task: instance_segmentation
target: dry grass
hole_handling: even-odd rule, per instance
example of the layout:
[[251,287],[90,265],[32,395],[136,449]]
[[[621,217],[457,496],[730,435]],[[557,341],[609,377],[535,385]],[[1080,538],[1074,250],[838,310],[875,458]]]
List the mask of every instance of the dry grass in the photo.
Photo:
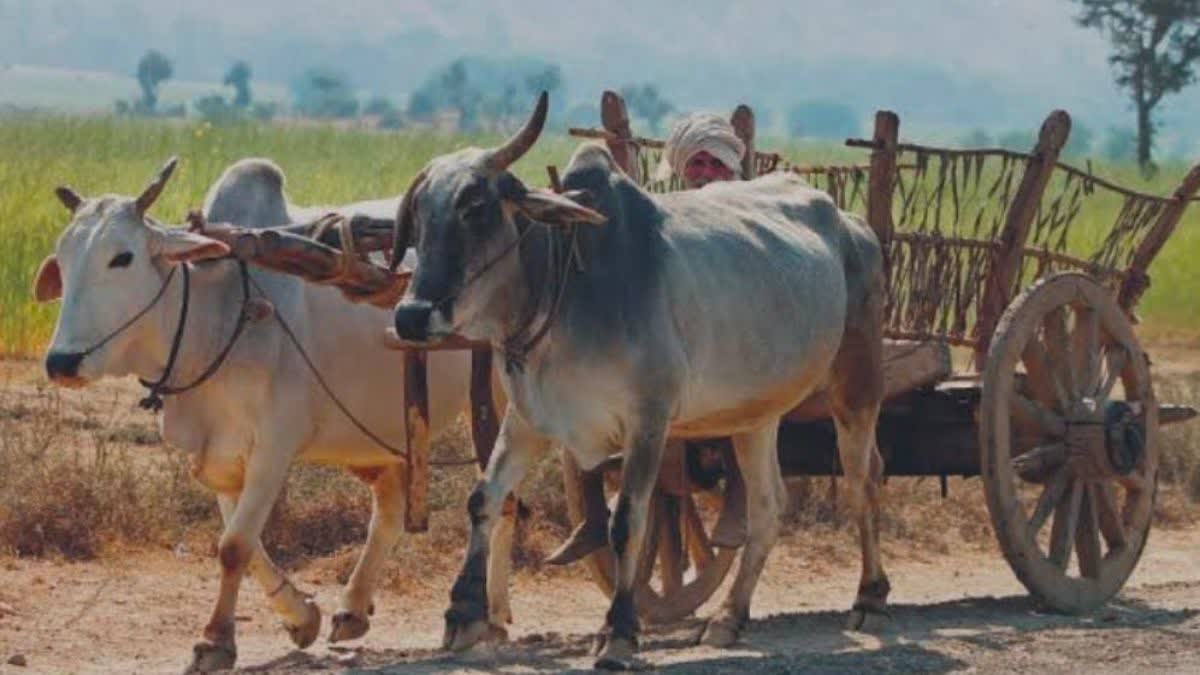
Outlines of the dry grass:
[[[28,364],[0,364],[0,555],[89,559],[143,547],[184,548],[203,555],[213,554],[220,526],[214,498],[189,477],[186,457],[161,445],[153,417],[136,409],[137,390],[125,384],[101,385],[83,392],[58,390],[44,386]],[[298,466],[293,470],[285,494],[272,515],[263,538],[273,557],[290,569],[305,569],[304,578],[314,583],[342,583],[348,577],[367,531],[371,497],[365,486],[345,472],[326,467]],[[965,550],[993,550],[995,545],[979,479],[951,479],[949,498],[941,499],[937,479],[891,479],[886,486],[882,532],[887,556],[920,560]],[[385,574],[384,586],[401,591],[441,591],[437,582],[456,565],[468,530],[463,505],[477,475],[473,468],[435,469],[430,533],[403,537]],[[785,525],[786,540],[802,543],[809,559],[852,563],[856,555],[851,526],[833,503],[828,478],[803,479],[792,492],[798,497]],[[522,487],[521,496],[530,513],[519,529],[515,555],[517,568],[535,568],[569,531],[557,461],[541,463]],[[1162,487],[1156,516],[1159,528],[1193,524],[1200,499],[1200,422],[1171,427],[1164,433]],[[1158,378],[1159,400],[1194,404],[1200,397],[1200,372],[1171,372]],[[435,457],[461,457],[470,450],[468,429],[461,423],[434,444]]]

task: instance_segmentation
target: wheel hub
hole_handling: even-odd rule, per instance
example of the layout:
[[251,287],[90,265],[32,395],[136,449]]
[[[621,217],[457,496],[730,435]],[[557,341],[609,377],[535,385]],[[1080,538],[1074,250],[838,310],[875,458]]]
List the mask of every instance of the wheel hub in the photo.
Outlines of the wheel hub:
[[1144,451],[1144,431],[1133,407],[1123,401],[1110,401],[1101,410],[1093,399],[1083,399],[1068,418],[1065,442],[1067,450],[1067,462],[1074,476],[1084,480],[1100,480],[1126,476],[1136,468]]
[[1134,407],[1123,401],[1112,401],[1107,404],[1105,411],[1105,434],[1107,457],[1115,473],[1122,476],[1129,475],[1141,461],[1145,451],[1145,433],[1144,424],[1139,418]]

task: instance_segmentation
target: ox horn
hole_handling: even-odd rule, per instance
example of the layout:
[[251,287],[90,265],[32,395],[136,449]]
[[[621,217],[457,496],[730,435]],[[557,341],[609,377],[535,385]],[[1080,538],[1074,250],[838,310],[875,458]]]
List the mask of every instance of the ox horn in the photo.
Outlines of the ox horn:
[[162,166],[157,174],[146,187],[136,200],[136,208],[138,213],[144,215],[158,198],[175,169],[179,159],[173,156]]
[[405,252],[411,242],[413,231],[413,219],[411,211],[416,191],[425,180],[427,172],[423,170],[416,175],[403,195],[397,211],[393,233],[393,243],[392,256],[389,266],[390,271],[395,272],[403,259]]
[[538,138],[544,126],[548,111],[548,93],[543,91],[539,97],[533,113],[522,128],[511,138],[491,153],[486,162],[487,168],[496,173],[502,172],[519,159],[531,148]]

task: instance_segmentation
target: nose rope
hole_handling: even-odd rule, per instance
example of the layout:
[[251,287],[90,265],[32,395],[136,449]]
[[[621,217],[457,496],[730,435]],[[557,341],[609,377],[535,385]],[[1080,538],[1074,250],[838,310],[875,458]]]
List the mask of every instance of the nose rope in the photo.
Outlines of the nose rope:
[[[279,311],[278,305],[274,304],[261,286],[251,278],[250,282],[259,295],[268,300],[274,308],[272,315],[320,387],[348,421],[369,439],[395,456],[407,459],[408,453],[403,449],[389,443],[363,423],[336,394],[301,343],[298,337]],[[451,467],[475,464],[478,460],[472,459],[435,460],[428,462],[432,466],[444,466]],[[408,424],[406,416],[404,423]]]
[[[173,278],[177,268],[173,267],[150,302],[120,326],[89,348],[79,353],[81,359],[90,355],[102,348],[119,335],[129,328],[146,314],[160,301]],[[188,272],[185,265],[184,271],[185,279]]]
[[[547,282],[555,285],[552,304],[538,329],[531,331],[547,289],[540,289],[533,301],[533,306],[520,322],[518,329],[503,339],[503,351],[506,361],[506,367],[511,371],[523,368],[527,356],[548,333],[563,301],[571,267],[570,262],[574,260],[578,269],[583,270],[582,256],[578,244],[578,227],[572,224],[568,229],[566,256],[558,255],[554,247],[553,237],[548,237]],[[534,230],[534,226],[526,226],[519,236],[472,274],[456,291],[445,296],[432,304],[432,308],[441,309],[453,301],[517,248]],[[543,222],[530,220],[533,224],[549,229]]]
[[493,267],[515,250],[534,229],[527,226],[520,235],[475,272],[460,286],[458,290],[445,296],[433,304],[434,308],[441,309],[454,300],[483,276]]

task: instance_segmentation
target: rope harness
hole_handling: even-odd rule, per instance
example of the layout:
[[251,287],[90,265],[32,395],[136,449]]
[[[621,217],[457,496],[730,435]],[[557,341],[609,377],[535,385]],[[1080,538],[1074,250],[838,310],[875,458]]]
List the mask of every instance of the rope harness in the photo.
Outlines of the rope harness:
[[[569,224],[566,237],[558,242],[551,234],[548,225],[535,221],[530,221],[533,225],[517,222],[519,236],[470,275],[455,292],[445,296],[432,305],[437,309],[443,309],[518,248],[535,229],[534,225],[544,228],[547,234],[547,273],[545,278],[548,283],[538,287],[528,308],[518,324],[518,328],[503,339],[501,347],[509,373],[523,369],[528,355],[547,335],[560,308],[570,276],[571,262],[575,261],[576,269],[583,271],[583,264],[578,241],[578,226]],[[548,292],[553,294],[551,304],[542,316],[541,324],[533,330]]]
[[[179,318],[172,342],[167,363],[161,376],[153,383],[139,378],[140,384],[148,389],[148,395],[138,403],[141,408],[155,412],[161,410],[163,403],[163,396],[177,395],[199,387],[214,375],[224,363],[243,332],[249,318],[248,308],[250,299],[249,286],[250,278],[245,262],[238,260],[241,281],[242,297],[242,304],[233,330],[225,345],[199,376],[186,385],[172,387],[167,384],[176,365],[187,321],[190,302],[190,276],[189,265],[185,263],[174,268],[164,284],[164,290],[175,269],[182,269],[183,281],[183,293]],[[162,296],[161,290],[154,303]],[[151,303],[143,313],[153,306]]]
[[91,355],[133,326],[162,300],[177,271],[181,271],[183,286],[181,306],[167,361],[162,374],[156,381],[152,382],[139,378],[139,383],[148,390],[148,395],[139,401],[139,407],[154,412],[161,410],[164,395],[176,395],[198,387],[214,375],[223,364],[243,331],[248,319],[249,287],[249,276],[244,262],[238,261],[241,274],[243,296],[241,310],[232,334],[224,347],[203,372],[189,384],[173,387],[167,384],[177,364],[189,313],[190,299],[190,266],[186,263],[172,267],[152,299],[139,311],[95,344],[80,353],[81,359]]

